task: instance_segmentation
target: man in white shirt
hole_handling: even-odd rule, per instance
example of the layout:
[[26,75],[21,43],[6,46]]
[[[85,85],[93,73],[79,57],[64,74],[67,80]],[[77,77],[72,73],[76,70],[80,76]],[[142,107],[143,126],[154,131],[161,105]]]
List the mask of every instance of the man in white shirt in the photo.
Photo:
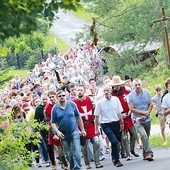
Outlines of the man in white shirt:
[[96,134],[98,134],[100,133],[98,128],[99,122],[99,118],[100,120],[100,124],[104,132],[108,138],[111,144],[112,151],[111,153],[112,159],[114,166],[118,167],[123,166],[119,159],[119,151],[118,146],[120,139],[120,130],[123,129],[123,120],[121,114],[121,113],[123,110],[123,109],[120,102],[118,98],[111,95],[112,90],[110,86],[104,86],[103,91],[104,92],[104,96],[97,102],[94,114],[95,116],[95,126]]

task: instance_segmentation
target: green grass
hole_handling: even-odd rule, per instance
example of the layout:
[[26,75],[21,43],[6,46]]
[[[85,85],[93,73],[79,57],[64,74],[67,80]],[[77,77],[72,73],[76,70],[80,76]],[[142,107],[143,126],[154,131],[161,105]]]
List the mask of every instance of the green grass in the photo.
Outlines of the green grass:
[[[6,78],[10,76],[12,76],[11,80],[15,75],[23,76],[21,77],[26,78],[27,74],[29,71],[30,70],[14,70],[12,69],[8,71],[7,75],[5,75]],[[4,89],[5,88],[5,84],[7,83],[0,85],[0,89]]]
[[160,148],[166,148],[170,147],[170,136],[167,136],[167,145],[165,146],[163,146],[163,141],[161,136],[152,136],[151,135],[150,140],[151,147],[160,147],[158,148],[162,147]]
[[45,49],[51,48],[50,47],[55,44],[54,42],[55,40],[53,39],[56,39],[56,44],[57,42],[56,46],[59,50],[59,52],[64,53],[67,51],[68,51],[69,47],[67,44],[62,41],[59,37],[54,34],[47,34],[44,46]]
[[91,18],[96,17],[94,14],[84,9],[78,9],[78,10],[73,12],[72,14],[76,17],[84,20],[90,22],[92,22],[94,20]]
[[8,74],[12,76],[18,75],[24,77],[22,78],[26,78],[27,74],[29,71],[30,70],[10,70]]

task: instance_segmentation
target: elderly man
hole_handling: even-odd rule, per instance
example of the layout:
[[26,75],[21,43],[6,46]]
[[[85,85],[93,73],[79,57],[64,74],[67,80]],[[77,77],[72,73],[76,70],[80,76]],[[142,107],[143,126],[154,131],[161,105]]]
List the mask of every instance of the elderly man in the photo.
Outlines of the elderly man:
[[134,89],[134,90],[129,93],[128,99],[129,109],[130,109],[132,113],[132,117],[134,121],[137,132],[140,134],[142,143],[143,145],[143,156],[144,160],[153,161],[153,153],[150,147],[149,140],[151,125],[151,117],[150,113],[151,113],[153,107],[151,95],[150,95],[149,91],[143,88],[142,87],[142,83],[140,79],[136,79],[133,81]]
[[118,146],[120,139],[120,133],[119,133],[123,128],[123,120],[121,114],[121,113],[123,110],[123,109],[120,102],[118,98],[111,95],[112,90],[110,86],[104,86],[103,90],[104,94],[104,96],[97,102],[94,114],[95,114],[95,126],[96,134],[97,134],[101,133],[99,131],[98,125],[99,127],[99,121],[100,119],[100,124],[104,132],[108,138],[111,144],[112,153],[111,151],[112,160],[114,165],[114,166],[118,167],[123,166],[119,159],[119,151]]

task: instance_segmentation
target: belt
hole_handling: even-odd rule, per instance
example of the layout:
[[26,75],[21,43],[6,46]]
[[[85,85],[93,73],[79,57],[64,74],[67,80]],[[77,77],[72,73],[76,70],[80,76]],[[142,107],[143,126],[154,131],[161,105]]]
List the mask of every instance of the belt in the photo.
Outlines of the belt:
[[73,132],[74,131],[76,130],[71,130],[73,131],[60,131],[64,134],[69,134]]
[[83,122],[94,122],[94,120],[83,120]]

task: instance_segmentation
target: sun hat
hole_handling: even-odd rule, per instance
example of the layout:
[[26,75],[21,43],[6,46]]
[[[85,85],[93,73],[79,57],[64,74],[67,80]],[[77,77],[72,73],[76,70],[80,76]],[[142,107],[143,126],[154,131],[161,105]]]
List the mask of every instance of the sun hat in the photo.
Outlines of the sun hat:
[[111,86],[122,85],[126,82],[122,80],[121,80],[120,76],[113,76],[112,80],[110,84]]

